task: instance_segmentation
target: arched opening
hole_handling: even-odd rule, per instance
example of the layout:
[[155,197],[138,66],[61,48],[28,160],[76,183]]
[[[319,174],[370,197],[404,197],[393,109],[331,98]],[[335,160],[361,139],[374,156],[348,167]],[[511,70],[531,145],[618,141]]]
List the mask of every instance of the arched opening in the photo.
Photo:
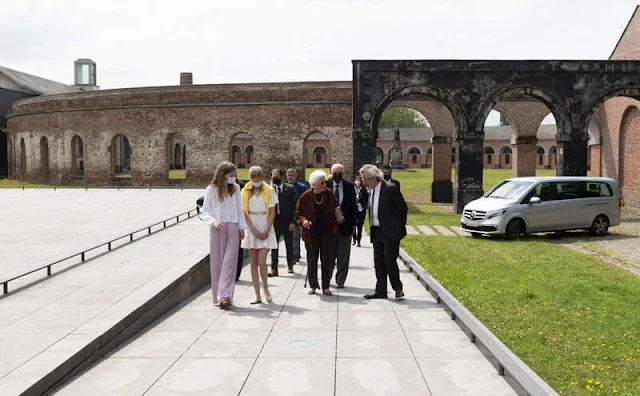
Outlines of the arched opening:
[[414,146],[410,147],[407,153],[407,167],[412,168],[417,168],[426,167],[426,159],[424,162],[422,157],[422,153],[419,147]]
[[71,152],[72,156],[71,160],[72,174],[77,178],[84,178],[84,147],[83,142],[80,136],[76,135],[71,139]]
[[45,136],[40,139],[40,176],[47,182],[49,178],[49,149],[48,140]]
[[8,143],[7,152],[8,157],[7,160],[7,175],[9,179],[13,178],[14,173],[13,166],[14,161],[13,154],[13,145],[11,139],[7,139],[7,145]]
[[182,180],[186,179],[186,146],[184,137],[179,133],[171,133],[166,137],[165,146],[166,169],[168,170],[168,179],[173,180]]
[[377,146],[375,150],[375,165],[379,167],[382,167],[385,158],[383,149],[378,146]]
[[[394,170],[394,177],[400,181],[409,175],[402,172],[404,168],[415,168],[418,175],[410,177],[419,183],[416,189],[404,191],[405,197],[410,203],[409,208],[411,213],[421,214],[424,202],[453,203],[452,163],[451,159],[455,160],[452,149],[452,142],[456,125],[465,122],[464,118],[453,117],[450,108],[459,109],[453,98],[448,97],[443,93],[429,87],[408,87],[390,95],[393,100],[384,99],[375,111],[382,109],[378,124],[373,119],[372,124],[376,133],[376,146],[382,150],[376,152],[376,163],[390,165]],[[418,168],[431,168],[430,171],[421,172]],[[387,102],[386,108],[381,107]],[[461,115],[461,111],[455,114]]]
[[240,132],[231,137],[229,144],[229,157],[231,162],[239,168],[246,168],[250,167],[253,150],[253,139],[251,135],[245,132]]
[[174,147],[174,165],[175,169],[183,169],[182,156],[182,151],[180,143],[176,143]]
[[19,163],[20,171],[20,179],[22,180],[26,180],[27,178],[27,164],[26,147],[25,143],[24,138],[21,138],[20,143],[20,165]]
[[556,146],[553,146],[549,149],[548,154],[548,165],[550,169],[556,169],[556,160],[557,150]]
[[637,156],[632,154],[640,152],[640,110],[634,106],[627,109],[623,115],[620,130],[620,172],[619,181],[622,198],[633,207],[640,207],[640,174],[637,169]]
[[509,147],[505,146],[500,149],[500,167],[509,169],[512,167],[512,163],[511,159],[512,155],[512,149]]
[[536,149],[537,159],[537,167],[539,168],[543,168],[544,166],[544,161],[545,151],[543,147],[539,146],[538,145]]
[[454,147],[452,147],[451,158],[451,163],[454,167],[456,163],[457,154],[456,153],[456,148]]
[[246,162],[247,166],[251,166],[252,162],[252,157],[254,152],[254,148],[253,145],[250,145],[245,148]]
[[111,147],[111,159],[113,176],[119,178],[131,178],[131,147],[128,138],[122,134],[116,134],[112,140]]
[[329,137],[324,133],[318,131],[314,131],[308,135],[305,139],[303,146],[309,154],[304,157],[305,168],[326,168],[331,166],[331,155],[332,149]]
[[494,163],[495,151],[493,147],[489,146],[484,148],[484,167],[487,168],[492,168],[494,167]]

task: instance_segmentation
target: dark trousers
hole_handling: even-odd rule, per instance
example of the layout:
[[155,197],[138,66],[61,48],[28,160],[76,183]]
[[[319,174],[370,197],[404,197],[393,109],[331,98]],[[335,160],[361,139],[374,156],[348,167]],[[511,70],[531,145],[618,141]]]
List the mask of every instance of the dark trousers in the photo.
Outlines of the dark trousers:
[[364,211],[356,213],[356,232],[353,236],[353,240],[358,243],[360,243],[361,242],[362,234],[363,227],[366,215],[366,211],[362,210]]
[[[283,225],[277,224],[279,225],[274,226],[276,237],[276,239],[279,243],[281,235],[283,238],[285,243],[287,260],[287,265],[289,266],[293,265],[293,232],[288,229],[289,223]],[[277,248],[271,250],[271,270],[278,270],[278,259],[279,249]]]
[[309,242],[305,242],[305,245],[307,253],[307,276],[310,288],[318,288],[318,280],[317,276],[318,262],[319,257],[321,261],[322,279],[322,289],[328,289],[332,275],[334,258],[333,256],[334,236],[330,236],[325,234],[326,235],[314,236],[309,236]]
[[237,280],[240,278],[243,262],[244,249],[240,248],[239,251],[237,263],[236,281]]
[[399,255],[399,251],[400,241],[389,243],[382,242],[378,235],[379,231],[379,227],[371,227],[370,229],[374,252],[374,263],[376,275],[376,282],[375,293],[387,295],[387,276],[393,288],[396,291],[402,290],[403,286],[400,280],[399,269],[397,263],[397,259]]
[[347,276],[349,267],[351,244],[351,235],[344,236],[337,231],[335,238],[335,260],[337,269],[335,278],[338,285],[342,285],[345,283]]

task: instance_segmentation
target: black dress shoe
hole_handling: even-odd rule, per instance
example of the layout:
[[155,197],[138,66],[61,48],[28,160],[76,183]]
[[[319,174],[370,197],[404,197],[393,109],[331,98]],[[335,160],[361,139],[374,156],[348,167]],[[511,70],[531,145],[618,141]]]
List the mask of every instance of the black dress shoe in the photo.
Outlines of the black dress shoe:
[[405,295],[403,291],[402,290],[398,290],[397,292],[396,290],[395,297],[397,299],[403,299]]
[[352,245],[356,245],[356,241],[354,240],[352,243]]
[[374,294],[369,294],[364,296],[365,299],[386,299],[389,297],[385,294],[384,294],[372,293]]

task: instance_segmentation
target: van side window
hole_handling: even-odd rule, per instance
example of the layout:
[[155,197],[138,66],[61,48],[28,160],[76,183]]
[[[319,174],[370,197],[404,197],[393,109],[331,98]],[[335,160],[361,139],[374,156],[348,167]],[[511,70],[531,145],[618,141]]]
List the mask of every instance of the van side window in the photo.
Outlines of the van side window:
[[565,181],[561,182],[555,182],[556,185],[558,197],[559,200],[567,200],[581,198],[585,195],[581,191],[581,182],[577,181]]
[[584,194],[583,196],[587,198],[596,197],[609,197],[613,196],[613,192],[611,188],[608,183],[602,182],[581,182],[584,186],[583,190]]
[[554,184],[549,182],[544,182],[535,186],[534,188],[527,196],[523,201],[523,203],[528,203],[532,197],[539,197],[542,202],[551,201],[556,199],[556,190]]

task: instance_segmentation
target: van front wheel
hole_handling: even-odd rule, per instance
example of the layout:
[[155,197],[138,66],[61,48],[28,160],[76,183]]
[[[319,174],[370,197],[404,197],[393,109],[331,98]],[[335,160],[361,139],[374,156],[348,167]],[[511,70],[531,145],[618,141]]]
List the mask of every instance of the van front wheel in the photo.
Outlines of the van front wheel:
[[505,236],[510,240],[517,240],[523,235],[525,230],[524,225],[522,220],[518,219],[512,219],[508,224],[505,232]]
[[609,226],[609,221],[607,217],[603,215],[598,215],[594,220],[589,231],[591,235],[596,236],[604,236],[607,234]]

